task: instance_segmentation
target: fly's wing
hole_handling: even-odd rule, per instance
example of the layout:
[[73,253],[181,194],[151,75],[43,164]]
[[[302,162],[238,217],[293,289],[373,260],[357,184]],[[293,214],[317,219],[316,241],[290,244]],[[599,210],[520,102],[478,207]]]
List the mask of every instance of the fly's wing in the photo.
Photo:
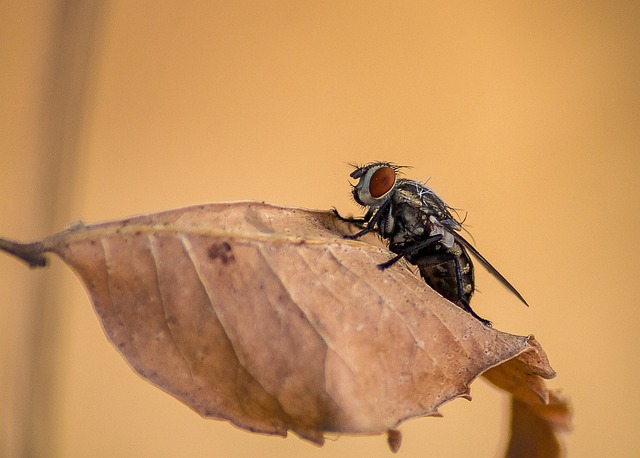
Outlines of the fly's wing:
[[509,281],[494,267],[490,264],[488,260],[481,255],[473,245],[472,245],[458,233],[453,233],[455,240],[471,252],[474,257],[501,283],[511,292],[516,296],[527,306],[529,306],[525,299],[523,297]]

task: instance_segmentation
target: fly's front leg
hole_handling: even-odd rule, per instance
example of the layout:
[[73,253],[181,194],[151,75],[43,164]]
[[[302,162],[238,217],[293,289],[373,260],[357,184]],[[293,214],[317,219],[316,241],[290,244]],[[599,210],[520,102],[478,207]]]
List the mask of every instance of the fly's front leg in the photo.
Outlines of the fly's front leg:
[[377,209],[374,214],[373,210],[369,209],[365,215],[362,220],[363,224],[365,221],[367,224],[365,228],[357,233],[352,235],[342,235],[343,238],[351,240],[355,240],[361,237],[370,232],[374,231],[380,220],[388,208],[388,204],[386,204]]
[[362,218],[344,217],[340,215],[336,208],[332,208],[332,211],[337,218],[342,221],[362,227],[364,226],[364,229],[355,234],[351,235],[343,235],[342,237],[346,239],[354,240],[359,238],[366,234],[374,229],[375,223],[372,223],[372,213],[370,209]]
[[330,210],[338,219],[345,222],[362,226],[366,223],[368,223],[371,218],[370,212],[367,212],[364,217],[357,218],[355,217],[345,217],[341,215],[335,207]]

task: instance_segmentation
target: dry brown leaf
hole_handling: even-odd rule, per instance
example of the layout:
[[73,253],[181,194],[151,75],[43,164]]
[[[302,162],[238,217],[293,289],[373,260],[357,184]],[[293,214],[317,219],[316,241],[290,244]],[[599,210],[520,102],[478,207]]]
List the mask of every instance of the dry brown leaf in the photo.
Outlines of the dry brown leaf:
[[[374,236],[368,242],[345,240],[340,236],[353,229],[330,213],[247,202],[197,206],[91,226],[79,225],[30,245],[0,240],[0,249],[13,253],[33,266],[44,265],[43,252],[54,252],[70,265],[84,282],[106,334],[136,372],[204,416],[227,420],[248,431],[285,436],[289,430],[314,443],[323,444],[325,433],[387,434],[389,445],[396,452],[402,440],[397,425],[412,417],[438,415],[438,407],[452,398],[468,396],[470,382],[488,369],[487,378],[530,408],[549,400],[543,380],[554,375],[540,346],[531,338],[507,334],[487,327],[434,292],[403,262],[381,272],[376,266],[391,256]],[[524,410],[514,404],[516,414]]]

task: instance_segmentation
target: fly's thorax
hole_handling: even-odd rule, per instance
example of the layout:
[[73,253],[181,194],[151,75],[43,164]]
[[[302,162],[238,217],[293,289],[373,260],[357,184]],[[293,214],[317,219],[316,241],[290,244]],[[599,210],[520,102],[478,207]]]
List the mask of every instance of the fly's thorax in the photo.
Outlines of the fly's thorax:
[[416,203],[402,198],[401,193],[396,192],[390,206],[390,210],[393,214],[394,226],[391,240],[394,244],[399,245],[406,244],[419,241],[429,235],[429,230],[428,215],[424,214]]
[[429,187],[421,183],[414,180],[404,179],[399,179],[396,186],[396,194],[398,194],[397,201],[403,201],[410,202],[415,206],[420,208],[422,212],[428,215],[432,215],[445,226],[458,230],[460,225],[453,216],[445,202]]
[[454,237],[451,231],[451,225],[442,223],[439,218],[443,215],[449,216],[445,207],[439,207],[433,204],[430,200],[425,198],[422,192],[426,189],[416,181],[400,179],[395,190],[392,203],[396,220],[396,233],[393,239],[399,243],[415,242],[431,236],[438,235],[442,236],[441,244],[446,247],[451,247],[454,243]]

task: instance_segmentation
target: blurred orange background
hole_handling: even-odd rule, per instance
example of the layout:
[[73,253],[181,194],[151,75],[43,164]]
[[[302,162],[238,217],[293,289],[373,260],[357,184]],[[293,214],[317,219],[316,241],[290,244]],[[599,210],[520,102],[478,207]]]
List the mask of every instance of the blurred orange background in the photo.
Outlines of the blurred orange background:
[[[428,182],[450,205],[468,212],[466,223],[480,250],[523,294],[532,306],[527,310],[486,273],[478,272],[474,309],[506,332],[537,335],[559,376],[551,382],[573,400],[575,430],[565,441],[569,457],[628,457],[640,455],[639,351],[635,339],[640,323],[635,296],[638,283],[640,108],[640,2],[295,2],[133,2],[76,1],[6,2],[0,21],[0,193],[0,235],[21,240],[36,240],[78,220],[96,222],[205,202],[254,199],[295,206],[358,212],[349,195],[347,162],[386,160],[413,166],[408,175]],[[48,270],[33,271],[2,254],[0,273],[0,456],[112,457],[391,456],[383,437],[342,436],[319,448],[291,436],[285,440],[243,432],[222,421],[205,420],[136,375],[106,340],[81,284],[67,267],[55,259]],[[507,396],[479,380],[472,385],[473,403],[457,400],[441,408],[444,418],[415,419],[400,426],[405,439],[399,456],[499,456],[504,448],[509,418]]]

